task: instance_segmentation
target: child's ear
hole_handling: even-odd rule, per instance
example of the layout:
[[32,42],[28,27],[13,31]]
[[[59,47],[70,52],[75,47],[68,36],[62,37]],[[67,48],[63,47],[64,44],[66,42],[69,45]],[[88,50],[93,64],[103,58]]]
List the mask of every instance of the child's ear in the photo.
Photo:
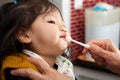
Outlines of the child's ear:
[[18,32],[17,37],[18,40],[23,43],[30,43],[31,41],[30,34],[29,30],[20,29]]

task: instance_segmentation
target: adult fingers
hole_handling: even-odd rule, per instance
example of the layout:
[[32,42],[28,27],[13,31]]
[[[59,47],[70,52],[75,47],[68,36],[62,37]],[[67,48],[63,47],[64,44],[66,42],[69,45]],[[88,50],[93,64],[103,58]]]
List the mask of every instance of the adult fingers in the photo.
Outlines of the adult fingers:
[[83,55],[84,54],[86,54],[89,50],[85,48],[82,50]]
[[[101,40],[93,40],[87,43],[89,45],[95,44],[99,46],[100,46]],[[87,49],[88,48],[84,48],[82,52],[83,54],[87,54],[85,53],[89,52],[89,48]]]
[[92,53],[100,57],[105,59],[112,54],[114,54],[112,52],[105,50],[102,48],[96,45],[91,45],[89,49],[91,53]]
[[102,66],[105,65],[105,60],[104,59],[100,57],[95,55],[96,54],[92,54],[92,58],[94,59],[96,63]]
[[106,40],[102,40],[103,44],[107,43],[106,44],[106,48],[107,46],[111,51],[115,51],[113,52],[119,51],[119,50],[113,42],[113,41],[109,39],[104,39]]
[[36,58],[30,57],[27,59],[32,63],[37,66],[40,71],[45,73],[49,71],[50,70],[50,66],[48,64],[45,60],[38,58],[40,59]]
[[94,44],[98,46],[101,46],[102,40],[93,40],[88,43],[90,45]]
[[43,79],[42,75],[38,72],[33,70],[34,69],[26,68],[22,68],[20,69],[16,69],[11,71],[11,74],[16,76],[27,77],[33,80],[42,80]]

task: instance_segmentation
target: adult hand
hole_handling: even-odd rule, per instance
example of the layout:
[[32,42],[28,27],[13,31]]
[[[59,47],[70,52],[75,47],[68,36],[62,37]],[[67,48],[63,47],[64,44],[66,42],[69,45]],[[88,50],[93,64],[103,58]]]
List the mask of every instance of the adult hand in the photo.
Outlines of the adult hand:
[[95,40],[91,41],[88,43],[90,46],[90,48],[88,49],[83,49],[83,52],[81,53],[85,53],[90,52],[90,53],[95,60],[96,63],[103,66],[112,71],[116,73],[120,74],[120,51],[119,50],[114,44],[111,40],[105,39],[107,40]]
[[38,72],[33,70],[29,68],[28,69],[24,68],[22,68],[14,70],[11,71],[11,74],[16,76],[27,77],[33,80],[74,80],[70,77],[65,75],[58,72],[50,67],[46,64],[45,63],[45,62],[40,59],[32,58],[30,56],[29,61],[37,66],[40,71]]

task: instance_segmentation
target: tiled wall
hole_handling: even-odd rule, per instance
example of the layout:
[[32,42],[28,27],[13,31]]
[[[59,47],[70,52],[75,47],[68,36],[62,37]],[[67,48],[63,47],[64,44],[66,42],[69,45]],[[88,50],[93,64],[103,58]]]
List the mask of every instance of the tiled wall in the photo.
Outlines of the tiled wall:
[[[83,5],[83,9],[79,10],[75,10],[74,7],[74,0],[71,0],[71,35],[73,39],[83,42],[85,41],[85,37],[84,39],[85,35],[85,34],[84,30],[85,28],[84,21],[85,21],[84,18],[85,20],[84,16],[84,12],[86,8],[89,8],[93,6],[98,2],[106,2],[113,5],[118,6],[120,6],[120,0],[84,0]],[[73,43],[72,44],[72,48],[71,52],[72,50],[71,58],[72,60],[76,59],[77,56],[81,54],[82,49],[83,48],[78,45]]]

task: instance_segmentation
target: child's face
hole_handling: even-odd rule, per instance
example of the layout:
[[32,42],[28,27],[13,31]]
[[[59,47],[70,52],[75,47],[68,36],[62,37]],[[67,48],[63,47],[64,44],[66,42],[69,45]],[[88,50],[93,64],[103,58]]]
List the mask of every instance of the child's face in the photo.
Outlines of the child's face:
[[33,23],[30,30],[28,31],[30,35],[29,34],[31,41],[31,45],[34,49],[33,50],[38,53],[42,55],[53,56],[57,56],[61,54],[66,49],[68,45],[68,43],[65,38],[66,38],[67,33],[68,34],[65,27],[64,23],[60,14],[59,11],[55,10],[57,11],[54,11],[46,15],[45,14],[38,16],[36,20]]

